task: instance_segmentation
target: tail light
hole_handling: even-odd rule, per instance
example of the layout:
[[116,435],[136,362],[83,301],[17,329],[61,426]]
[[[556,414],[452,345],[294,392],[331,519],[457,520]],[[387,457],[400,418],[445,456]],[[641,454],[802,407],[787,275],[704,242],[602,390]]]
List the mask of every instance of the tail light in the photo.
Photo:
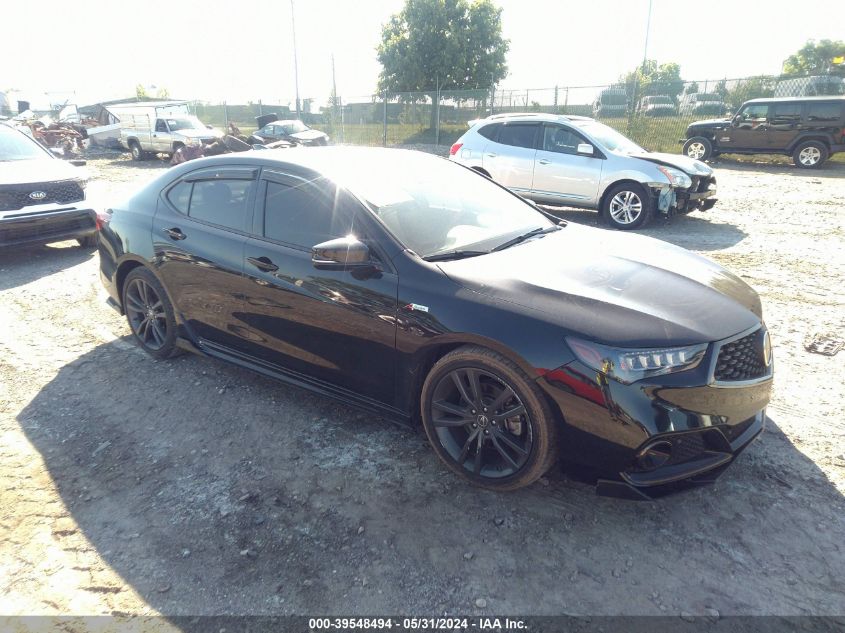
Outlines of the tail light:
[[107,226],[111,218],[112,210],[108,209],[104,211],[96,210],[96,217],[95,222],[97,231],[100,231]]
[[456,154],[462,146],[463,144],[458,142],[452,145],[449,152],[450,156],[452,156]]

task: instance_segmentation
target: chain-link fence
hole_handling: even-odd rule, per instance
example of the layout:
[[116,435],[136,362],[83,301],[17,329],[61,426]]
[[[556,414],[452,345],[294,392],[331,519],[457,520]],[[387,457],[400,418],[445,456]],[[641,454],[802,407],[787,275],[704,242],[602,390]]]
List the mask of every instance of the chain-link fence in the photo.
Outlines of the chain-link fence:
[[595,117],[652,151],[678,151],[687,126],[694,120],[723,117],[736,112],[746,100],[760,97],[845,95],[845,78],[833,75],[794,77],[762,76],[734,79],[651,82],[589,86],[555,86],[550,88],[517,90],[503,89],[378,94],[361,96],[343,96],[302,100],[298,118],[295,104],[249,103],[245,105],[199,102],[193,104],[194,111],[203,122],[221,127],[234,123],[246,134],[256,131],[256,117],[275,113],[279,119],[300,118],[307,124],[328,134],[335,143],[371,145],[434,145],[448,147],[465,131],[472,120],[495,114],[513,112],[539,112]]

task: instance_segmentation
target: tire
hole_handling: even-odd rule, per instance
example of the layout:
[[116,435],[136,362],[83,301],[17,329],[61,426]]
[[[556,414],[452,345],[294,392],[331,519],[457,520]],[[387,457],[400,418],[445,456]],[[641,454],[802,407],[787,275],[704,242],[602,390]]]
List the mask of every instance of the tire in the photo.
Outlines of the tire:
[[792,156],[794,164],[799,168],[814,169],[820,167],[827,159],[829,155],[829,151],[825,145],[818,141],[806,141],[799,144],[795,149]]
[[95,233],[81,238],[77,238],[78,245],[83,248],[90,248],[94,247],[98,245],[98,235]]
[[694,159],[704,161],[714,156],[712,142],[705,137],[698,136],[688,139],[683,146],[683,153],[687,156]]
[[151,356],[159,360],[167,359],[177,354],[176,339],[177,326],[173,307],[164,289],[150,270],[142,267],[138,267],[130,271],[125,280],[123,288],[123,305],[130,328],[139,346]]
[[624,230],[632,230],[646,225],[650,220],[653,214],[654,202],[651,197],[641,185],[634,183],[621,183],[614,186],[605,194],[601,210],[606,222],[613,228]]
[[140,161],[146,159],[147,155],[141,148],[139,142],[134,141],[130,143],[130,150],[133,160]]
[[547,402],[537,386],[522,369],[502,355],[482,347],[466,346],[448,353],[434,365],[425,380],[421,395],[421,414],[425,433],[435,452],[446,467],[467,481],[484,488],[497,491],[513,490],[529,485],[546,473],[556,460],[558,449],[558,427]]

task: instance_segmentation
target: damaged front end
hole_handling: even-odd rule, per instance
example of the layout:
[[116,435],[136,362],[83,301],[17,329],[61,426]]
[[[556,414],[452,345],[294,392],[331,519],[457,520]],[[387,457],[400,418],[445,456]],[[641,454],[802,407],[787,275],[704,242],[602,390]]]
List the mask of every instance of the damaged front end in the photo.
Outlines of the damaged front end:
[[707,176],[691,176],[684,174],[686,180],[669,184],[660,184],[654,183],[650,184],[657,211],[668,218],[677,213],[686,214],[696,210],[706,211],[712,208],[717,202],[717,185],[714,173]]

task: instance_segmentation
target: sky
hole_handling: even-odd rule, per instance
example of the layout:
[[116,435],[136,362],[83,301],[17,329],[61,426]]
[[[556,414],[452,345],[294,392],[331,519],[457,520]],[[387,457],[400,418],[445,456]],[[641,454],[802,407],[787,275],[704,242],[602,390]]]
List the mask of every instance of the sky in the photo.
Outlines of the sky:
[[[65,2],[40,0],[36,14],[26,2],[9,3],[0,13],[0,91],[15,90],[33,102],[66,99],[79,105],[134,95],[136,84],[166,88],[171,97],[237,103],[262,100],[266,103],[290,103],[295,95],[291,0],[202,0],[145,0],[141,2],[74,0],[72,17]],[[678,62],[685,79],[698,80],[778,73],[784,59],[810,39],[845,39],[845,2],[833,0],[804,0],[798,4],[781,0],[735,2],[727,0],[653,0],[647,56],[662,62]],[[503,35],[510,40],[509,74],[499,87],[516,90],[608,84],[643,61],[649,0],[494,0],[502,9]],[[380,66],[375,56],[382,25],[403,6],[404,0],[294,0],[300,96],[324,102],[332,90],[332,54],[334,58],[337,89],[345,102],[358,101],[375,91]],[[23,27],[37,19],[35,30]]]

